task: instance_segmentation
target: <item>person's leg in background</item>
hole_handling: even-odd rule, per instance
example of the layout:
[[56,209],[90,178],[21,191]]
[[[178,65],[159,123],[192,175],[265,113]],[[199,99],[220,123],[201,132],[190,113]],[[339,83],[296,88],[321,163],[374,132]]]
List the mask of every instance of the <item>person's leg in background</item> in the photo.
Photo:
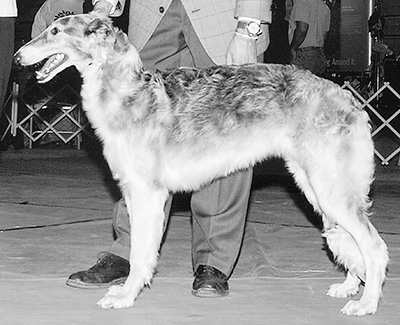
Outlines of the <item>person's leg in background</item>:
[[[227,295],[229,291],[228,280],[239,254],[243,236],[252,179],[252,168],[215,181],[192,195],[191,205],[193,221],[192,230],[192,256],[195,275],[192,293],[197,296],[206,297],[214,297]],[[164,69],[182,66],[208,67],[215,65],[204,49],[193,28],[180,1],[174,1],[170,10],[179,13],[177,19],[181,24],[181,30],[178,44],[181,49],[178,55],[170,56],[169,60],[163,60]],[[170,58],[179,58],[179,62],[173,62]],[[160,34],[159,38],[166,37]],[[167,33],[171,29],[167,28]]]
[[326,59],[323,48],[311,48],[305,47],[307,48],[301,48],[297,50],[296,55],[296,60],[292,63],[315,74],[323,78],[326,70]]
[[[192,293],[196,296],[203,297],[212,297],[223,296],[229,293],[228,279],[232,272],[239,255],[244,233],[252,179],[252,167],[230,175],[224,178],[218,179],[200,191],[193,193],[191,203],[191,207],[193,219],[192,232],[192,252],[193,266],[195,273],[195,279],[193,283]],[[196,67],[207,67],[214,64],[211,60],[201,44],[186,14],[185,14],[183,31],[191,54]]]
[[1,116],[3,107],[5,99],[11,71],[12,66],[12,62],[14,50],[14,44],[15,22],[15,17],[0,17],[0,29],[1,33],[0,42],[0,118]]

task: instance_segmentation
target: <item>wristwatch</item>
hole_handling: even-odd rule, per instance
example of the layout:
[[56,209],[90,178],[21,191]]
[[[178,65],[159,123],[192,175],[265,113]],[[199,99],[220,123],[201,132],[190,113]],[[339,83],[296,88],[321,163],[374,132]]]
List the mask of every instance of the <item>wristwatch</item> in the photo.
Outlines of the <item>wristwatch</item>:
[[248,36],[252,37],[256,37],[255,38],[262,34],[262,30],[261,29],[260,24],[254,21],[239,21],[237,27],[238,28],[240,28],[245,29],[248,34]]

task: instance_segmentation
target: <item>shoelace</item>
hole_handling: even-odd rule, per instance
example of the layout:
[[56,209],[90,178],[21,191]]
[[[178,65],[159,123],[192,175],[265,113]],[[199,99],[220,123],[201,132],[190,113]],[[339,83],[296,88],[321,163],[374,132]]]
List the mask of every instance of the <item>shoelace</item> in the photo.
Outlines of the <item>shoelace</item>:
[[93,267],[100,267],[104,265],[112,265],[115,260],[115,257],[109,253],[107,252],[100,252],[98,255],[98,259],[95,266]]
[[199,269],[198,275],[211,274],[219,278],[224,279],[227,277],[221,272],[218,272],[218,270],[210,266],[200,266],[200,271]]

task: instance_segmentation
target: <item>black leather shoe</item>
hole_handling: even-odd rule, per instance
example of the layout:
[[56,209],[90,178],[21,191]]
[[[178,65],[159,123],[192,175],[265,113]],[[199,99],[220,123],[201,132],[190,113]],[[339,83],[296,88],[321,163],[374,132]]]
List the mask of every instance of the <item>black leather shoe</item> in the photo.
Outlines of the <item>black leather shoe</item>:
[[87,289],[106,288],[110,286],[124,283],[130,271],[130,265],[128,261],[123,258],[111,253],[104,253],[104,254],[93,267],[85,271],[81,271],[73,274],[69,277],[66,283],[69,286],[79,288]]
[[207,298],[220,297],[226,296],[229,294],[228,277],[223,273],[219,270],[211,266],[205,265],[200,265],[197,269],[194,275],[195,277],[192,287],[192,293],[194,296]]

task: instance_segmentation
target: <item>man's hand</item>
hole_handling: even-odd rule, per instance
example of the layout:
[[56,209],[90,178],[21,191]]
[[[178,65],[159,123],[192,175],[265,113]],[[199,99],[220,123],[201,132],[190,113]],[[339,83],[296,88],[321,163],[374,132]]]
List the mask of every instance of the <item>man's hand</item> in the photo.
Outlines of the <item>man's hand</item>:
[[98,14],[107,16],[109,15],[112,8],[112,4],[110,2],[103,0],[99,0],[101,1],[96,2],[94,6],[93,11],[94,12],[98,13]]
[[238,32],[236,32],[229,45],[227,52],[227,65],[239,65],[247,63],[257,63],[256,38],[250,38],[247,34],[241,34],[239,30]]
[[297,55],[297,50],[291,48],[290,51],[289,59],[289,63],[292,64],[295,62]]

